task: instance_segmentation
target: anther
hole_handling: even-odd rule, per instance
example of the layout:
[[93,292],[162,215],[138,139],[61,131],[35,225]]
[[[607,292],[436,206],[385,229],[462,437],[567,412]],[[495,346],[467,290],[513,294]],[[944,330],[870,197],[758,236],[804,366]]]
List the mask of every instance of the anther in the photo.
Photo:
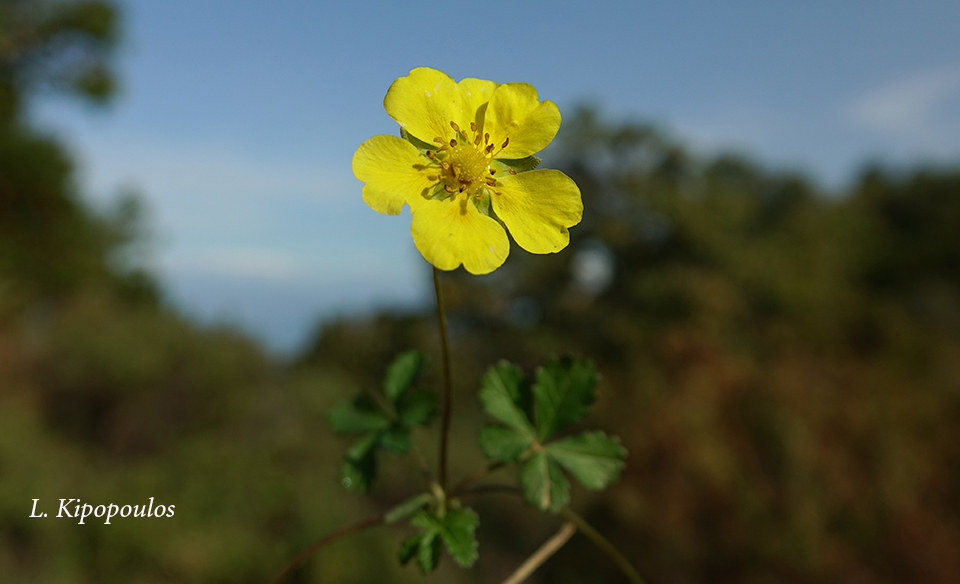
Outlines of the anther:
[[497,183],[495,179],[491,178],[486,178],[484,182],[488,185],[491,186],[496,186]]
[[444,144],[444,139],[440,137],[434,137],[433,140],[436,143]]
[[517,173],[517,171],[516,170],[512,168],[508,168],[508,172],[512,175],[516,175]]
[[451,139],[449,143],[451,147],[455,147],[457,146],[457,142],[455,139]]
[[493,144],[489,144],[484,150],[484,153],[489,155],[493,150],[494,149],[494,145]]
[[501,147],[501,149],[506,148],[509,143],[509,137],[507,137],[503,143]]
[[454,132],[460,133],[460,127],[454,121],[450,121],[450,126],[456,131]]
[[492,168],[490,168],[489,171],[491,175],[495,175],[496,173],[496,169]]
[[464,185],[460,185],[459,190],[460,193],[464,192],[466,190],[466,186]]
[[478,128],[475,122],[470,122],[470,127],[472,132],[477,132]]
[[444,184],[444,189],[447,193],[452,194],[455,192],[453,188],[449,185]]
[[490,137],[489,133],[485,133],[484,136],[484,142],[485,144],[489,143],[489,139]]
[[481,140],[481,137],[478,133],[475,137],[474,141],[474,145],[477,146],[479,145]]

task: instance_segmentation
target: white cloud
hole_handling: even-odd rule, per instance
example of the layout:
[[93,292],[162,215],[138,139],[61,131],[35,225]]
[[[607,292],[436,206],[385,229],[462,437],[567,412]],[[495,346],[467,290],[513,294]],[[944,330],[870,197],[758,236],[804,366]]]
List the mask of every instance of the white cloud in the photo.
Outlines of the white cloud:
[[847,120],[857,126],[883,134],[914,140],[937,141],[949,131],[941,122],[940,117],[951,114],[949,110],[956,107],[960,101],[960,66],[923,70],[868,91],[849,102],[843,112]]
[[274,280],[292,280],[303,272],[302,265],[290,254],[282,249],[232,248],[192,249],[178,249],[167,255],[163,262],[165,270],[172,272],[199,272],[221,276]]

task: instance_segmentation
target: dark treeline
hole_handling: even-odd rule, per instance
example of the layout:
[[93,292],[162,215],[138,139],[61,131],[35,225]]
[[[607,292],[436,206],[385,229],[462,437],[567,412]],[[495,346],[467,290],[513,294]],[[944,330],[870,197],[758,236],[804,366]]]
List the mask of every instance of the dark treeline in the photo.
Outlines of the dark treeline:
[[[827,194],[801,174],[773,172],[737,156],[696,157],[653,126],[606,121],[590,108],[567,114],[549,163],[573,176],[583,191],[585,213],[568,249],[554,256],[530,256],[514,246],[505,266],[488,277],[446,274],[457,395],[452,474],[460,476],[484,464],[476,442],[475,391],[484,368],[506,357],[530,370],[553,355],[592,357],[602,375],[599,403],[588,424],[619,434],[630,453],[625,474],[603,497],[575,490],[574,504],[626,552],[650,582],[953,582],[960,566],[960,272],[960,170],[865,171],[846,192]],[[135,199],[123,199],[111,210],[92,210],[72,182],[73,159],[60,143],[27,124],[26,107],[38,92],[60,92],[101,101],[113,94],[110,54],[120,26],[108,3],[4,1],[0,10],[0,574],[16,582],[265,582],[301,549],[324,534],[420,491],[419,476],[389,459],[371,501],[340,488],[336,472],[343,445],[326,427],[325,410],[359,388],[379,386],[385,366],[398,351],[418,347],[437,356],[436,328],[431,311],[323,323],[310,347],[291,362],[276,362],[254,341],[232,330],[200,328],[167,306],[155,278],[125,259],[141,232]],[[433,581],[486,582],[501,580],[558,527],[513,500],[477,501],[481,559],[472,573],[443,565]],[[404,534],[385,529],[337,543],[291,577],[290,582],[420,582],[417,570],[397,568],[394,553]],[[585,539],[576,537],[531,580],[550,583],[619,582],[621,577]],[[176,504],[175,517],[100,522],[28,518],[35,497],[53,518],[63,497],[94,504]],[[433,433],[415,436],[432,453]]]

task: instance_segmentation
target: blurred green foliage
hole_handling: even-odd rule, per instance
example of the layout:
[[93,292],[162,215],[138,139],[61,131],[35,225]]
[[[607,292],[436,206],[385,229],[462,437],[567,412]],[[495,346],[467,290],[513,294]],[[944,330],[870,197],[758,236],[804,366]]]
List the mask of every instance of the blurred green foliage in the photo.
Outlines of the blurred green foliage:
[[[620,480],[601,496],[574,486],[577,508],[623,549],[650,582],[953,582],[960,571],[960,198],[960,170],[922,168],[906,174],[870,168],[843,193],[828,193],[794,173],[772,172],[733,155],[696,158],[654,127],[605,121],[588,108],[567,116],[551,160],[581,185],[586,212],[568,250],[553,256],[529,256],[516,247],[505,266],[490,276],[444,275],[455,372],[454,480],[487,464],[476,438],[485,422],[476,394],[486,368],[506,357],[529,373],[553,354],[589,357],[600,373],[596,405],[584,424],[618,433],[630,454]],[[334,529],[389,507],[423,490],[417,473],[386,459],[369,500],[342,489],[337,474],[345,441],[334,436],[325,421],[329,409],[350,396],[381,387],[383,371],[397,353],[412,348],[439,355],[433,313],[389,314],[325,323],[308,349],[291,363],[278,362],[236,331],[198,327],[166,306],[151,275],[119,259],[138,234],[137,203],[121,200],[114,212],[94,212],[83,203],[72,181],[72,159],[59,144],[25,124],[22,106],[38,91],[57,90],[100,101],[111,94],[110,49],[117,36],[117,17],[108,3],[3,0],[0,10],[0,572],[10,582],[265,582],[303,547]],[[471,573],[444,562],[430,581],[484,582],[501,580],[558,527],[557,523],[508,496],[469,501],[479,514],[480,559]],[[418,582],[419,572],[397,566],[396,546],[412,533],[389,528],[355,536],[325,549],[290,577],[290,582]],[[28,518],[34,497],[52,514],[62,497],[100,503],[177,505],[175,518],[86,523]],[[585,539],[576,537],[532,578],[539,583],[619,582],[621,577]],[[431,366],[417,385],[436,387],[438,374]],[[427,444],[433,434],[418,429],[411,440]]]

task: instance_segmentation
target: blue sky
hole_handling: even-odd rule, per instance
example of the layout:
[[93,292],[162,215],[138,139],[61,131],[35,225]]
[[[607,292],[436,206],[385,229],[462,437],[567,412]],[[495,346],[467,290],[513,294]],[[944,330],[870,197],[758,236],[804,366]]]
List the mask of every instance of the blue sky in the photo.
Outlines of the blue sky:
[[212,0],[121,1],[125,32],[117,61],[123,90],[110,108],[99,110],[53,99],[42,101],[33,114],[40,125],[64,138],[80,159],[79,185],[95,204],[106,204],[121,190],[133,187],[147,199],[150,261],[181,308],[203,319],[238,322],[279,350],[291,349],[311,331],[318,317],[382,306],[413,306],[428,299],[429,273],[409,239],[409,215],[382,217],[365,207],[349,164],[356,146],[370,136],[398,131],[381,106],[391,80],[418,66],[433,66],[454,76],[530,82],[564,112],[585,101],[598,105],[608,119],[651,120],[698,152],[733,147],[772,167],[798,168],[828,187],[844,185],[864,162],[874,160],[903,165],[919,161],[960,162],[960,3],[955,0],[771,2],[767,1],[589,2],[348,2]]

